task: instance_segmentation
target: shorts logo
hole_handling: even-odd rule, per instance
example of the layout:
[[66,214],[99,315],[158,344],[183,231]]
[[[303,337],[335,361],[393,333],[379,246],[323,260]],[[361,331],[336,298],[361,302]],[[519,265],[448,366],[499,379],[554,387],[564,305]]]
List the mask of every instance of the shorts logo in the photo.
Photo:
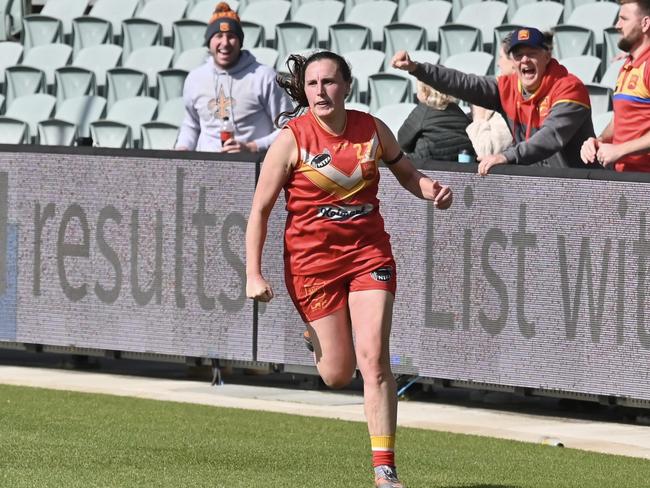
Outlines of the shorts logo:
[[7,256],[8,228],[8,175],[5,171],[0,174],[0,295],[3,295],[7,289],[7,271],[8,273]]
[[324,152],[313,157],[309,164],[316,169],[320,169],[330,164],[331,160],[331,156],[328,150],[326,148]]
[[388,282],[392,279],[393,269],[391,266],[385,266],[381,267],[370,273],[372,278],[377,281],[382,282]]

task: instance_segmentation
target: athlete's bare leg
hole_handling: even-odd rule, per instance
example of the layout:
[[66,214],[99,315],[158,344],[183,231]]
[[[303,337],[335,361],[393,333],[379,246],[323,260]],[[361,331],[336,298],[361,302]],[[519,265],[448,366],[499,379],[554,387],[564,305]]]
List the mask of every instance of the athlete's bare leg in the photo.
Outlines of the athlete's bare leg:
[[349,294],[349,305],[352,328],[354,333],[357,364],[363,377],[364,387],[364,406],[370,435],[394,435],[396,430],[397,410],[397,404],[396,383],[390,368],[389,341],[392,318],[393,296],[390,292],[381,290],[354,291]]
[[312,322],[308,326],[314,349],[314,357],[318,371],[325,384],[332,388],[342,388],[349,384],[354,375],[356,368],[356,362],[349,316],[347,307],[343,307],[332,314]]

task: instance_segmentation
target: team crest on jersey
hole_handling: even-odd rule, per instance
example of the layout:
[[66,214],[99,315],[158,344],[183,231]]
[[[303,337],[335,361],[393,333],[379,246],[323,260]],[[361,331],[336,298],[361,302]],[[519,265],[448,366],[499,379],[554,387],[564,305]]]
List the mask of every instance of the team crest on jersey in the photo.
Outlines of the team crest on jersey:
[[393,268],[390,266],[385,266],[377,269],[371,273],[371,277],[375,280],[381,282],[386,282],[390,281],[393,273]]
[[332,157],[327,148],[326,148],[323,153],[314,156],[309,163],[309,165],[316,169],[321,169],[328,165],[332,161]]

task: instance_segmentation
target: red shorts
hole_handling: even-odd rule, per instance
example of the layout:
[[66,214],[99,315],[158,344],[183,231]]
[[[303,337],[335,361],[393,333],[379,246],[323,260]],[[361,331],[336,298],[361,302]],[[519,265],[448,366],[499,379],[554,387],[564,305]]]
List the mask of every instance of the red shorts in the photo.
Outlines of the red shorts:
[[292,275],[285,270],[285,280],[287,289],[296,308],[304,321],[308,323],[329,315],[347,305],[348,295],[351,292],[366,290],[385,290],[395,295],[397,283],[396,266],[392,257],[388,257],[374,260],[343,272],[339,269],[325,272],[314,275]]

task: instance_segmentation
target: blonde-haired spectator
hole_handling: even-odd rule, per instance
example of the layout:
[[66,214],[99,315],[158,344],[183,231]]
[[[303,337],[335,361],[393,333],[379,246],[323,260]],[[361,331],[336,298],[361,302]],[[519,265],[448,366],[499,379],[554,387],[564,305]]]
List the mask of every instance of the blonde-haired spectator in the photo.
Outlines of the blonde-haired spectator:
[[419,103],[403,123],[398,132],[398,141],[403,151],[407,153],[413,162],[420,166],[427,160],[457,160],[458,154],[463,149],[473,154],[472,144],[465,130],[470,121],[466,115],[458,105],[456,99],[435,89],[430,86],[418,81],[417,86],[417,96]]
[[[503,116],[497,112],[477,105],[471,105],[472,122],[468,126],[466,130],[469,137],[472,143],[477,156],[481,157],[487,155],[501,152],[513,143],[513,138],[509,128]],[[515,71],[514,63],[507,51],[511,41],[511,32],[505,36],[500,45],[498,56],[496,62],[499,76],[507,76]]]

